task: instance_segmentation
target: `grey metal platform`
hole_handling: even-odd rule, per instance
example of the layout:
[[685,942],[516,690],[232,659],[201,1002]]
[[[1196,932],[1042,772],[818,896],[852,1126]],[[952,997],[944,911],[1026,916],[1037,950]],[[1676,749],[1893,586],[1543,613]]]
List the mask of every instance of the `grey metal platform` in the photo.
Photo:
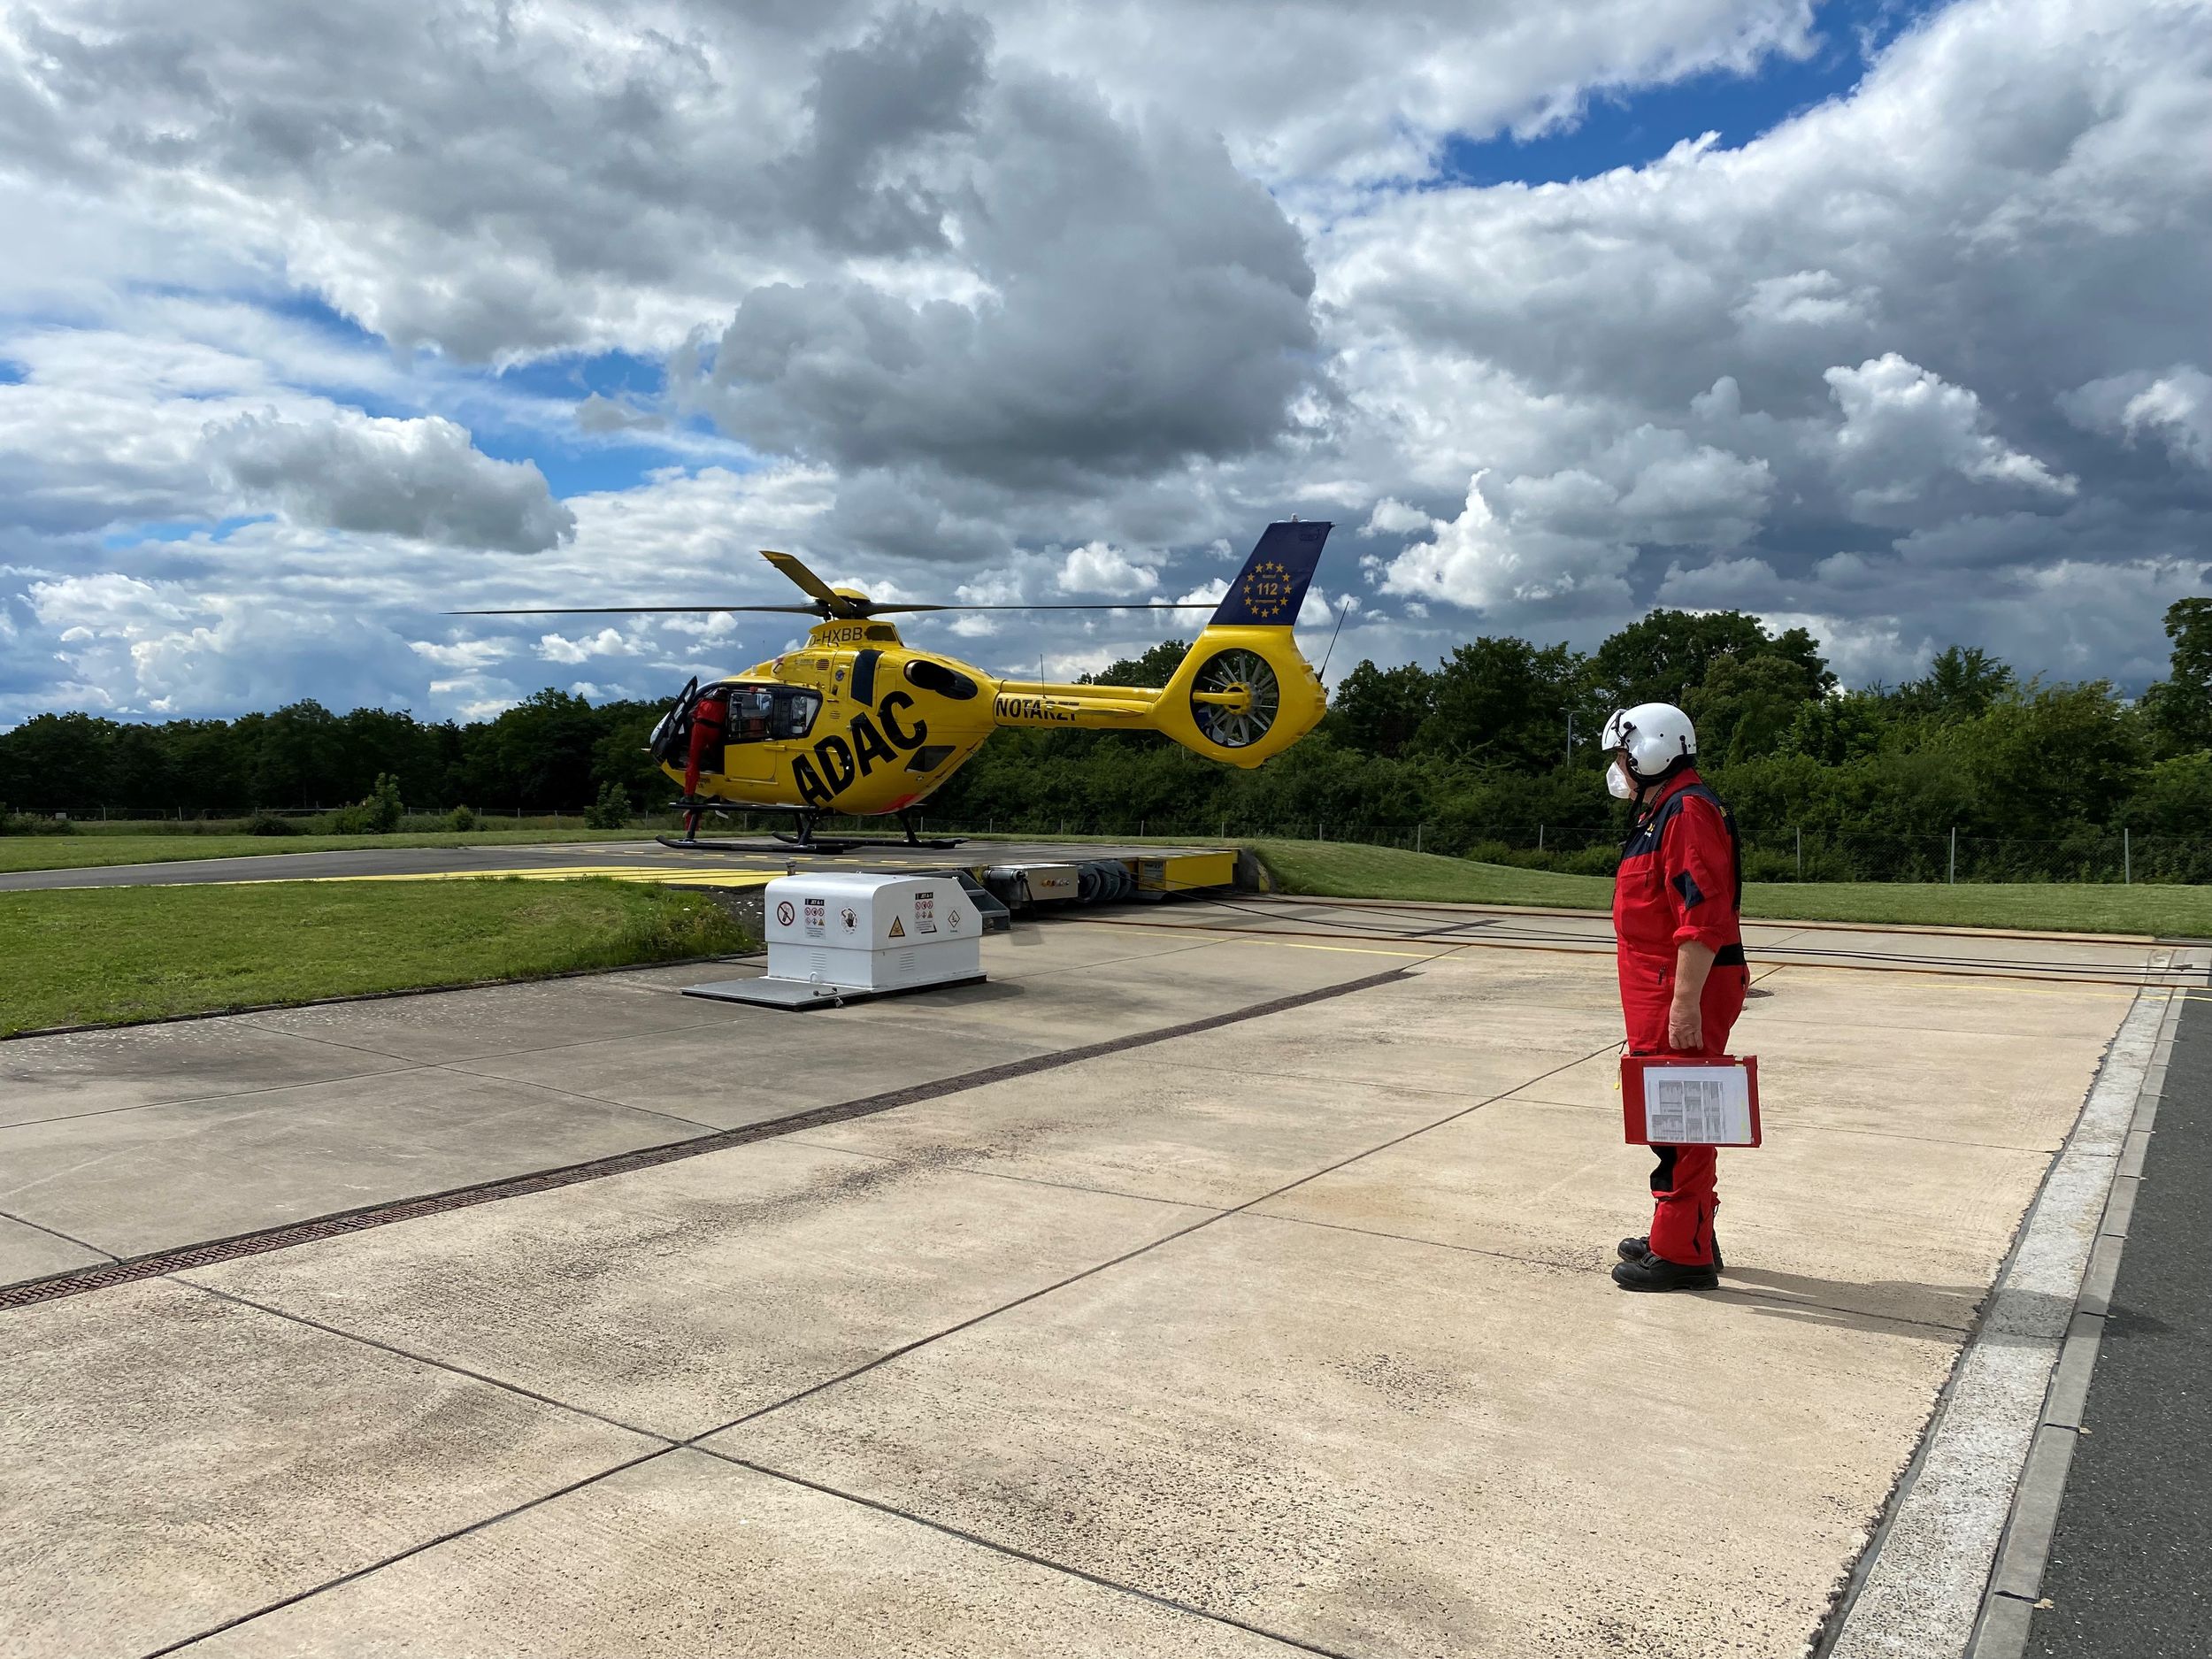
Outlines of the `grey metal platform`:
[[683,996],[790,1010],[833,1007],[924,990],[939,990],[984,983],[987,976],[979,974],[958,979],[880,989],[832,986],[764,976],[708,983],[683,987]]

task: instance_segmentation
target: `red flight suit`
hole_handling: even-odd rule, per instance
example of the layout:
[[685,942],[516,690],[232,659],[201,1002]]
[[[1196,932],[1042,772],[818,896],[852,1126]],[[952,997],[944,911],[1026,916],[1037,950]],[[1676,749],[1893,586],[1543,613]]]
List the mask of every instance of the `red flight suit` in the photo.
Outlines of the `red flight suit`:
[[[1739,856],[1732,827],[1718,799],[1693,770],[1685,769],[1661,787],[1655,798],[1640,806],[1617,874],[1613,911],[1619,982],[1630,1053],[1723,1055],[1748,987],[1740,935]],[[1710,1147],[1654,1146],[1658,1162],[1649,1182],[1655,1201],[1648,1246],[1660,1257],[1683,1265],[1711,1265],[1717,1196],[1717,1150]],[[1694,939],[1717,953],[1701,998],[1702,1048],[1694,1051],[1675,1049],[1669,1042],[1668,1022],[1679,944]]]
[[693,709],[685,777],[685,799],[695,799],[700,773],[710,759],[713,770],[719,771],[722,758],[719,751],[723,745],[729,709],[726,694],[703,695]]

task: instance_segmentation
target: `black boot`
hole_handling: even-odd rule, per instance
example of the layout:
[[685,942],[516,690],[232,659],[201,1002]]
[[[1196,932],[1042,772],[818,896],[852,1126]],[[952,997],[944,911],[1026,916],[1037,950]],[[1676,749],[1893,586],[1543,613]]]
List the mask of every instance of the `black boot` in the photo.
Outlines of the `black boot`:
[[[1649,1241],[1647,1234],[1621,1240],[1617,1248],[1617,1253],[1623,1261],[1632,1263],[1640,1262],[1649,1253]],[[1716,1233],[1711,1239],[1712,1268],[1717,1273],[1724,1270],[1724,1263]]]
[[1718,1286],[1717,1272],[1712,1267],[1679,1264],[1647,1252],[1640,1262],[1621,1262],[1612,1268],[1612,1279],[1625,1290],[1655,1292],[1712,1289]]

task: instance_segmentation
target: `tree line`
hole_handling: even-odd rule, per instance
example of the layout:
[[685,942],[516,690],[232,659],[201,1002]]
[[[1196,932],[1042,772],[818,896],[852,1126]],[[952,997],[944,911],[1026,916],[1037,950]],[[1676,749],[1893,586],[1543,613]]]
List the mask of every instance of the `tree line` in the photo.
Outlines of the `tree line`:
[[[1322,725],[1309,739],[1256,772],[1216,766],[1162,741],[1118,734],[1006,732],[956,777],[939,806],[948,822],[1164,831],[1275,832],[1411,842],[1415,825],[1425,849],[1594,872],[1611,869],[1626,813],[1606,792],[1597,737],[1610,710],[1655,700],[1681,704],[1697,723],[1701,770],[1737,811],[1754,879],[1931,879],[1948,874],[1955,833],[1961,879],[2101,879],[2120,874],[2123,843],[2136,879],[2212,880],[2212,599],[2187,599],[2169,608],[2170,677],[2131,700],[2105,680],[2062,683],[2026,677],[1975,647],[1944,649],[1921,677],[1901,685],[1841,690],[1811,634],[1799,627],[1775,633],[1750,614],[1655,611],[1586,653],[1502,635],[1470,640],[1434,665],[1360,664],[1340,680]],[[1105,671],[1112,683],[1163,684],[1186,649],[1173,642]]]
[[363,708],[338,715],[311,700],[231,719],[122,722],[82,713],[42,714],[0,734],[0,800],[42,811],[104,808],[176,813],[333,809],[367,799],[388,775],[411,810],[440,810],[464,804],[501,811],[575,810],[595,801],[610,782],[624,789],[634,803],[656,803],[673,791],[643,751],[665,703],[629,701],[592,704],[581,696],[548,687],[488,721],[425,722],[404,711]]
[[[2184,599],[2167,611],[2170,673],[2135,700],[2104,681],[2053,682],[2025,677],[1976,648],[1951,647],[1908,683],[1843,690],[1807,630],[1773,631],[1747,613],[1655,611],[1586,653],[1503,635],[1471,639],[1432,665],[1362,663],[1341,678],[1320,728],[1282,757],[1253,772],[1218,765],[1147,733],[1002,731],[926,808],[941,825],[1110,833],[1286,833],[1419,841],[1424,849],[1596,871],[1609,868],[1624,812],[1605,793],[1596,734],[1609,710],[1650,700],[1679,703],[1698,724],[1702,769],[1739,814],[1754,878],[1811,877],[1939,877],[1955,832],[1963,876],[2067,879],[2108,874],[2117,836],[2130,834],[2138,876],[2212,880],[2212,599]],[[550,688],[484,722],[426,722],[385,709],[336,714],[311,701],[229,720],[120,722],[81,713],[41,716],[0,734],[0,800],[40,809],[294,810],[365,800],[388,774],[411,810],[575,810],[614,786],[642,807],[673,798],[643,748],[664,703],[588,701]],[[1187,649],[1171,641],[1097,675],[1104,683],[1164,685]]]

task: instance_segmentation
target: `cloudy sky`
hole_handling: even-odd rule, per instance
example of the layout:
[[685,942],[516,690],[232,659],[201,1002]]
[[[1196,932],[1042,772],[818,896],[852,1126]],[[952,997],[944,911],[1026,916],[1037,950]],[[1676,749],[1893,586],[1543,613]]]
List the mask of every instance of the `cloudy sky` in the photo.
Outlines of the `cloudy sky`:
[[[1266,521],[1294,513],[1338,523],[1308,615],[1314,651],[1348,608],[1335,664],[1432,657],[1479,632],[1592,643],[1652,603],[1744,608],[1816,628],[1847,680],[1899,679],[1955,640],[2052,676],[2142,683],[2163,670],[2162,608],[2212,578],[2212,0],[977,0],[933,6],[856,0],[21,0],[0,26],[0,726],[53,707],[143,716],[230,713],[304,696],[473,718],[549,684],[597,696],[666,695],[690,672],[739,669],[793,637],[781,618],[462,619],[470,605],[782,602],[793,596],[753,549],[783,547],[883,596],[1009,602],[1211,595]],[[918,621],[909,636],[1004,671],[1074,673],[1161,638],[1162,618],[1108,615]]]

